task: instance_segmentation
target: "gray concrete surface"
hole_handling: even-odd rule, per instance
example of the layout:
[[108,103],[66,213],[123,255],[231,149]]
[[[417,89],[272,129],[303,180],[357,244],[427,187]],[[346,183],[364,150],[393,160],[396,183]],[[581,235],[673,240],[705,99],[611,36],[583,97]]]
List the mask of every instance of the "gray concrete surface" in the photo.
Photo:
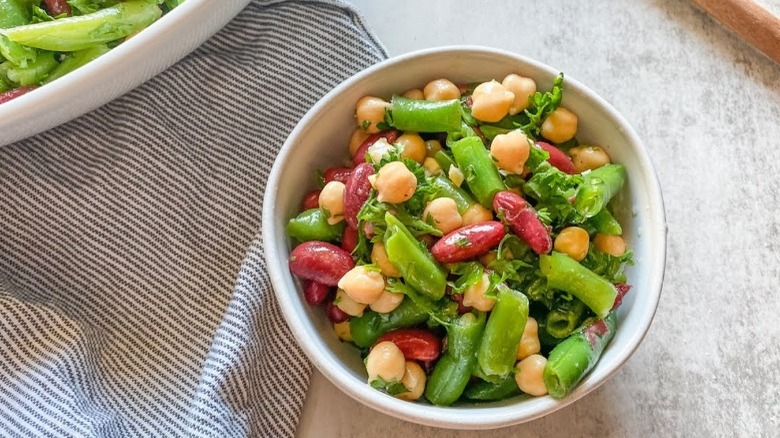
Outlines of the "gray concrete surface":
[[[669,228],[669,254],[665,284],[657,316],[643,344],[616,376],[588,397],[552,415],[524,425],[484,432],[456,432],[419,426],[382,415],[351,400],[315,373],[299,431],[300,436],[463,437],[543,436],[780,437],[780,191],[780,67],[759,54],[684,0],[564,1],[396,1],[354,0],[393,56],[425,47],[455,44],[480,44],[512,50],[556,67],[593,88],[623,113],[643,137],[654,161],[664,190]],[[767,8],[780,15],[779,0],[762,0]]]

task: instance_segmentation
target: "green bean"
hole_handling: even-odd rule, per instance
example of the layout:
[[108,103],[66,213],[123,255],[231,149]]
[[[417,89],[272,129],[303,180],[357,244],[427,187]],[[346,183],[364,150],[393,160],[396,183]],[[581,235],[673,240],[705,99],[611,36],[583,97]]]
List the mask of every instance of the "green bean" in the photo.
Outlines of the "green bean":
[[313,240],[331,242],[339,239],[343,233],[344,225],[344,221],[332,225],[328,223],[326,214],[320,208],[313,208],[302,212],[288,222],[286,229],[288,235],[300,242],[312,241]]
[[456,165],[452,159],[448,154],[443,151],[438,151],[434,154],[434,158],[442,169],[443,173],[446,175],[448,174],[450,167]]
[[457,164],[464,175],[466,184],[475,197],[484,207],[492,210],[493,197],[497,193],[506,189],[496,166],[490,154],[478,137],[466,137],[453,144],[451,149]]
[[358,346],[364,348],[369,346],[376,342],[379,337],[391,330],[399,328],[415,326],[424,322],[428,319],[429,313],[409,299],[404,299],[396,309],[389,313],[379,313],[369,310],[365,311],[362,316],[350,319],[350,332],[354,343]]
[[386,252],[389,260],[399,271],[407,284],[433,300],[441,299],[444,295],[447,284],[446,273],[435,260],[422,243],[418,241],[398,219],[388,212],[385,216],[387,227],[383,238]]
[[7,72],[7,76],[9,80],[22,86],[37,85],[47,77],[51,71],[57,67],[58,63],[53,52],[40,52],[35,61],[28,63],[27,67],[20,67],[10,66]]
[[432,101],[410,99],[395,95],[391,99],[390,124],[399,130],[417,132],[446,132],[459,130],[461,125],[461,119],[460,104],[458,100]]
[[[30,8],[27,4],[17,0],[0,0],[0,29],[11,28],[28,24],[30,21]],[[27,67],[28,64],[35,61],[37,57],[37,52],[33,49],[11,41],[4,36],[0,35],[0,55],[7,60],[16,66],[21,67]]]
[[69,53],[63,60],[49,75],[44,82],[47,83],[59,78],[77,69],[108,52],[110,50],[105,44],[101,44],[86,49]]
[[68,17],[55,20],[21,26],[0,30],[1,34],[14,42],[41,49],[55,51],[71,51],[82,50],[95,45],[112,41],[125,37],[139,31],[148,26],[160,17],[162,13],[155,0],[130,0],[102,9],[90,14]]
[[464,396],[470,400],[483,401],[493,401],[502,400],[517,395],[521,394],[516,382],[513,373],[496,383],[492,383],[487,381],[481,380],[474,384],[471,384],[464,392]]
[[444,197],[452,199],[456,205],[459,213],[463,214],[468,208],[475,204],[475,200],[466,192],[458,187],[449,179],[441,176],[431,179],[431,185],[433,189],[435,198]]
[[624,184],[626,179],[626,172],[624,166],[617,164],[608,164],[582,175],[583,181],[576,194],[574,205],[575,210],[585,218],[593,217],[606,207],[607,203],[614,197]]
[[576,329],[588,307],[580,300],[575,298],[568,301],[561,300],[557,305],[550,310],[546,317],[545,326],[545,330],[554,337],[559,339],[567,337]]
[[591,320],[580,330],[556,346],[550,353],[543,375],[544,382],[549,394],[554,398],[564,398],[595,365],[606,346],[614,336],[616,330],[617,320],[615,312],[611,312],[603,319]]
[[447,330],[447,349],[436,364],[428,380],[425,391],[425,397],[435,405],[451,405],[460,397],[468,383],[476,363],[476,353],[485,328],[485,314],[480,312],[478,318],[471,313],[464,314],[449,326]]
[[605,317],[613,307],[617,292],[616,288],[609,282],[565,254],[553,251],[551,255],[540,255],[540,267],[542,274],[546,276],[549,288],[565,291],[581,300],[599,317]]
[[605,206],[595,215],[588,220],[586,224],[591,226],[599,233],[609,235],[622,235],[622,228],[620,224],[609,211]]
[[483,339],[478,351],[477,356],[479,367],[487,376],[497,376],[503,378],[510,374],[514,367],[518,345],[521,339],[528,316],[528,298],[523,294],[500,284],[498,288],[497,300],[488,319]]

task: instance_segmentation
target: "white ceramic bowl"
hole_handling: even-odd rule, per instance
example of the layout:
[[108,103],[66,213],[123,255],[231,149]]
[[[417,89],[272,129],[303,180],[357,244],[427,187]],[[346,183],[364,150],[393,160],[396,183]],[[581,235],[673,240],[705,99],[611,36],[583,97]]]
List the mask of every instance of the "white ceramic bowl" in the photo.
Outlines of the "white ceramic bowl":
[[310,308],[302,298],[298,284],[288,270],[289,240],[285,234],[285,223],[295,214],[306,191],[314,185],[314,171],[342,162],[347,154],[347,145],[355,123],[353,116],[355,102],[364,95],[388,96],[412,88],[419,88],[431,79],[445,77],[457,82],[468,82],[493,78],[500,80],[508,73],[515,72],[535,79],[541,90],[549,89],[557,70],[510,52],[480,47],[444,47],[407,54],[378,64],[348,79],[320,100],[302,119],[285,142],[270,174],[263,206],[263,230],[267,263],[271,281],[287,321],[302,348],[319,371],[339,388],[355,399],[377,410],[402,419],[423,424],[457,429],[480,429],[495,428],[528,421],[550,413],[580,399],[606,381],[631,355],[642,340],[653,318],[661,292],[666,252],[666,224],[661,192],[650,158],[633,129],[609,104],[574,79],[567,77],[563,104],[579,116],[578,138],[587,143],[605,146],[613,160],[626,166],[629,178],[618,203],[620,207],[616,213],[624,226],[624,235],[635,253],[635,266],[627,270],[629,281],[634,286],[619,311],[619,330],[591,373],[564,400],[555,400],[548,396],[533,398],[520,397],[489,404],[461,404],[450,407],[437,407],[429,404],[405,402],[375,390],[366,384],[365,369],[355,348],[338,340],[321,308]]
[[248,4],[250,0],[188,0],[136,35],[91,63],[55,81],[0,106],[0,146],[13,142],[57,126],[96,108],[118,97],[174,64],[214,34]]

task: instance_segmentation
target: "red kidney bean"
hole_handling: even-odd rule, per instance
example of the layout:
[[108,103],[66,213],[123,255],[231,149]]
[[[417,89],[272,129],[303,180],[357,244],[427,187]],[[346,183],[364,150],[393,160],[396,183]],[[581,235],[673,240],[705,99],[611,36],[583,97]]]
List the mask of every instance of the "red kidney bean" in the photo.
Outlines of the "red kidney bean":
[[64,14],[67,16],[71,16],[72,12],[70,7],[66,0],[44,0],[46,6],[46,10],[48,14],[54,17]]
[[349,320],[349,315],[340,309],[331,301],[326,304],[326,314],[329,320],[333,323],[341,323]]
[[302,210],[306,210],[314,208],[319,208],[319,203],[318,201],[321,190],[315,190],[306,194],[302,202]]
[[341,244],[342,249],[350,253],[351,253],[357,245],[358,241],[358,233],[356,229],[349,227],[345,227],[342,235]]
[[326,170],[323,175],[324,181],[326,184],[332,181],[338,181],[343,183],[347,183],[346,182],[353,170],[350,168],[333,167]]
[[328,286],[336,286],[343,275],[355,266],[354,262],[350,254],[341,248],[329,243],[318,241],[310,241],[299,244],[291,253],[289,259],[289,267],[292,273],[303,279],[316,281]]
[[428,361],[437,359],[441,353],[441,340],[428,330],[411,328],[403,328],[390,331],[379,337],[376,343],[387,341],[393,342],[402,352],[406,360]]
[[503,191],[496,194],[494,198],[493,205],[494,211],[498,214],[502,214],[511,230],[521,238],[536,254],[545,254],[552,250],[552,241],[547,229],[541,222],[536,214],[536,211],[520,196],[511,192]]
[[374,166],[369,163],[361,163],[354,168],[349,178],[345,183],[344,200],[344,209],[345,219],[349,227],[357,229],[358,223],[357,215],[369,197],[372,187],[368,177],[374,174]]
[[549,153],[550,157],[548,161],[551,165],[568,174],[574,174],[578,173],[571,159],[567,156],[558,148],[546,142],[537,141],[536,145],[542,149]]
[[622,303],[622,301],[626,294],[628,293],[632,286],[625,283],[618,283],[614,285],[617,291],[617,295],[614,302],[612,309],[613,310],[617,309]]
[[461,292],[461,294],[455,294],[451,295],[452,299],[458,303],[458,310],[457,310],[459,315],[462,315],[471,311],[473,308],[469,306],[465,306],[461,303],[463,303],[464,296]]
[[0,93],[0,104],[4,103],[16,98],[29,92],[33,90],[38,87],[32,86],[26,86],[22,87],[5,91],[5,92]]
[[307,280],[303,282],[303,294],[306,301],[309,305],[316,306],[322,305],[330,295],[332,291],[332,287],[313,281]]
[[387,130],[369,136],[358,148],[353,158],[354,165],[357,166],[362,163],[367,162],[365,158],[369,147],[381,138],[385,138],[389,144],[395,142],[400,134],[400,132],[396,130]]
[[500,243],[505,234],[504,224],[496,221],[486,221],[465,226],[451,232],[443,237],[432,246],[431,252],[435,259],[442,263],[455,263],[475,258],[485,254]]

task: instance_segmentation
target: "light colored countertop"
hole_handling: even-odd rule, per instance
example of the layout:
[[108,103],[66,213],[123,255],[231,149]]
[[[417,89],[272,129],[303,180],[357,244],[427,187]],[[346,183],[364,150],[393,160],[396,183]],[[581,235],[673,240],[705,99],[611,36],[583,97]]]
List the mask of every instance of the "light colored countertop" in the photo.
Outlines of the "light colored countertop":
[[[659,0],[568,2],[487,0],[477,6],[471,1],[354,0],[392,56],[435,45],[476,44],[505,48],[542,61],[583,82],[613,104],[636,128],[653,158],[663,188],[669,226],[667,271],[660,305],[653,324],[643,344],[624,367],[598,390],[571,406],[539,420],[510,428],[483,432],[456,432],[420,426],[385,416],[348,398],[315,372],[299,431],[300,436],[340,437],[563,436],[778,436],[780,432],[780,169],[780,65],[772,63],[683,0]],[[780,14],[779,0],[762,0],[768,9]]]

